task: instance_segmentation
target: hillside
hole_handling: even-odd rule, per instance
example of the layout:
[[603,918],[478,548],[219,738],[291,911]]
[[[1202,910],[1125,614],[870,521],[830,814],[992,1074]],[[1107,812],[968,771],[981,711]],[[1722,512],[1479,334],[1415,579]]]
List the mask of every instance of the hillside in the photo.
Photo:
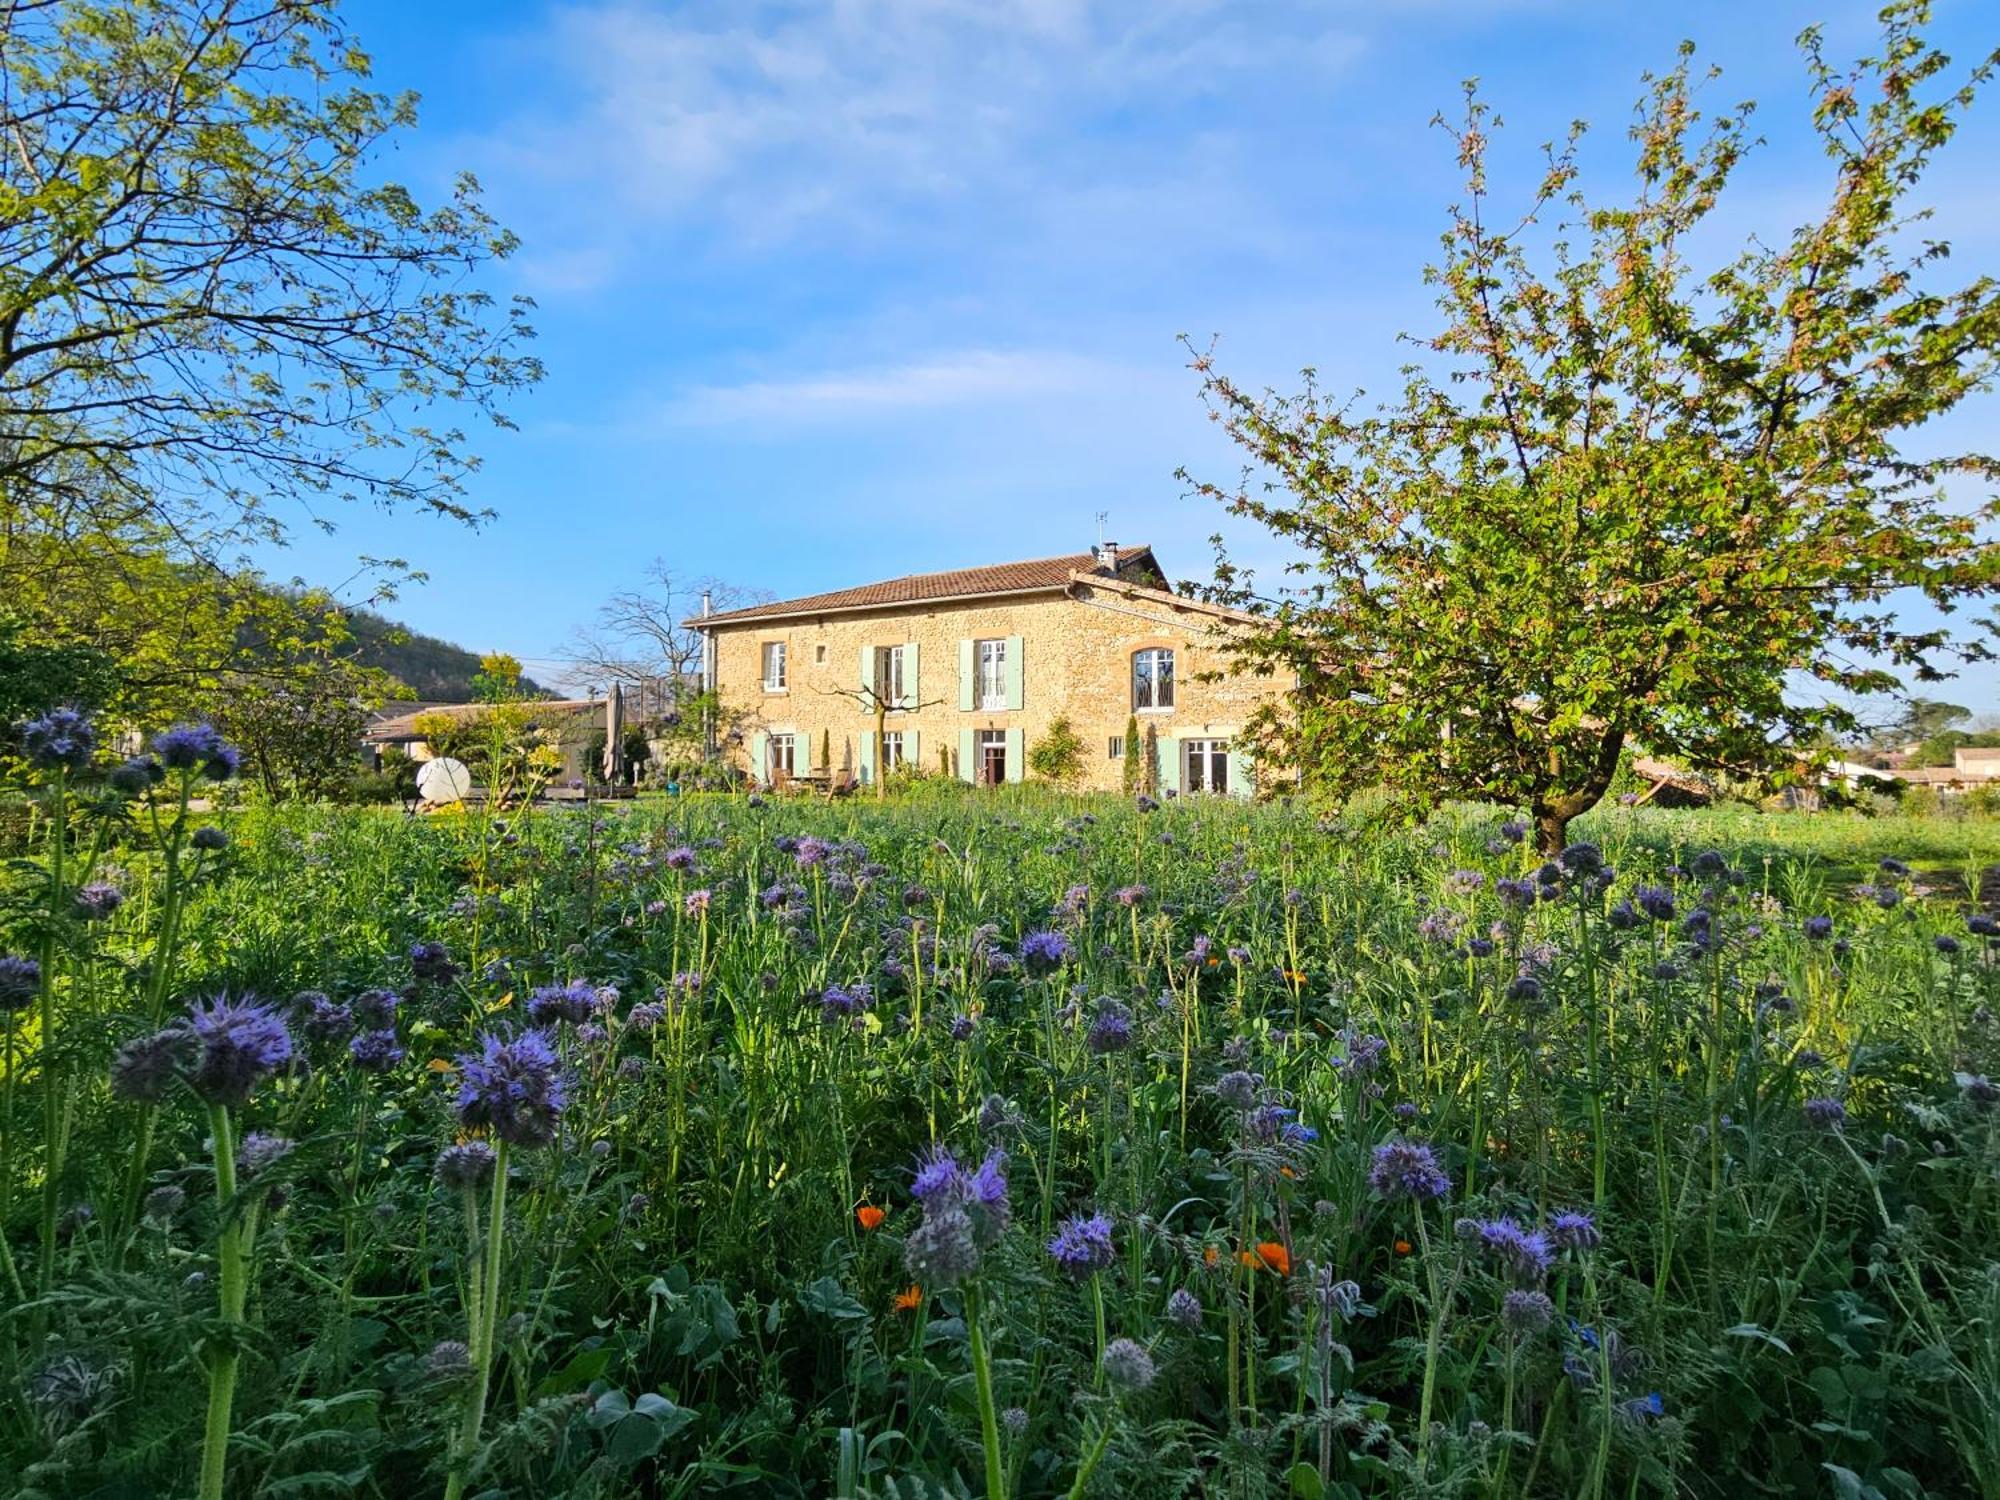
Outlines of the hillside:
[[[387,671],[408,687],[412,698],[423,701],[462,702],[473,698],[472,678],[479,670],[479,655],[453,643],[415,631],[367,610],[354,610],[347,613],[347,624],[354,638],[349,654],[361,665]],[[524,684],[531,693],[540,693],[540,686],[524,678]]]

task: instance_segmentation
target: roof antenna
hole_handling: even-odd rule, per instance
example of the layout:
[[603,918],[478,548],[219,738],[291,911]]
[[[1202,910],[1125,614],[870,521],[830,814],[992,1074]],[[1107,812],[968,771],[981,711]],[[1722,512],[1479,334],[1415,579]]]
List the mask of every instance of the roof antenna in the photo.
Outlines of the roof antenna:
[[1108,518],[1108,511],[1097,511],[1094,516],[1097,530],[1097,544],[1100,549],[1105,541],[1105,528]]

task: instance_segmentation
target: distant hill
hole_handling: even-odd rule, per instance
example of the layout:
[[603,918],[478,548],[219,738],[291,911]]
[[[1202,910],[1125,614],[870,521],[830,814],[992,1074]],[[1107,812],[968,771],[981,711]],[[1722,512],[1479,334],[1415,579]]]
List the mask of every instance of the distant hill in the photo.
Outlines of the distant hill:
[[[472,680],[479,670],[479,655],[445,640],[417,632],[374,613],[359,609],[346,611],[346,622],[354,638],[347,653],[361,665],[389,672],[410,690],[410,696],[419,701],[466,702],[474,698]],[[544,690],[526,678],[523,686],[533,695]]]

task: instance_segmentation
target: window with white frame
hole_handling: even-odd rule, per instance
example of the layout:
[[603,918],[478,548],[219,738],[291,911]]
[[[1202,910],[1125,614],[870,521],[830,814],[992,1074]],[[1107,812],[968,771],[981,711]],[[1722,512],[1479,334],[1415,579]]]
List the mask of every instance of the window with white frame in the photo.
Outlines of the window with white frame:
[[790,733],[773,733],[768,738],[768,772],[774,776],[780,772],[788,776],[796,774],[795,763],[795,752],[796,736]]
[[1175,663],[1173,650],[1169,648],[1149,648],[1134,653],[1132,660],[1132,701],[1135,710],[1164,710],[1173,708],[1175,700]]
[[907,707],[904,672],[905,646],[899,645],[879,646],[873,650],[872,687],[877,699],[892,709]]
[[784,641],[767,641],[762,646],[763,685],[767,692],[787,688],[787,647]]
[[885,772],[899,768],[906,764],[905,745],[905,734],[900,731],[885,731],[882,737],[882,764]]
[[1123,736],[1111,736],[1108,740],[1108,759],[1122,759],[1125,754],[1125,744]]
[[978,640],[977,645],[977,707],[983,711],[1005,710],[1007,706],[1007,668],[1006,653],[1007,643],[1004,638]]

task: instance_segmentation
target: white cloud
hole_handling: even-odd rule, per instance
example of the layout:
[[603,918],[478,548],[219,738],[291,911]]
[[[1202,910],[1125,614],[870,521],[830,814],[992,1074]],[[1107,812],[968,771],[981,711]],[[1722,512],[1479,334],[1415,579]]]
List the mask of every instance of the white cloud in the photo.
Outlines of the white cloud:
[[1352,62],[1362,42],[1300,0],[1249,15],[1213,0],[1161,0],[1142,8],[1096,0],[840,0],[806,7],[699,0],[672,8],[626,0],[563,8],[531,45],[550,74],[556,97],[485,142],[485,155],[548,186],[581,230],[622,220],[687,227],[702,240],[761,246],[785,242],[823,224],[841,238],[902,233],[913,209],[1002,216],[1050,187],[1130,174],[1129,143],[1106,124],[1128,109],[1185,106],[1246,75],[1320,79]]
[[692,387],[669,398],[654,409],[649,419],[672,425],[715,426],[750,424],[788,428],[831,422],[849,423],[947,408],[1040,405],[1114,388],[1128,388],[1144,375],[1104,361],[1063,352],[972,349],[877,366],[827,370],[791,378]]

